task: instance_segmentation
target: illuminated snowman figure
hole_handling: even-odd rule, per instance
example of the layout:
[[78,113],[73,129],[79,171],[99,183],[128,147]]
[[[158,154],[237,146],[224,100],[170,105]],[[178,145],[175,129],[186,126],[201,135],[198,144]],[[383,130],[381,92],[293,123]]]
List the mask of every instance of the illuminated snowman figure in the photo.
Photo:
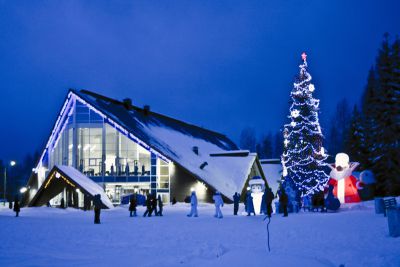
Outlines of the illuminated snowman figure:
[[265,189],[265,181],[261,178],[262,177],[256,176],[249,181],[249,185],[251,190],[251,193],[253,204],[255,215],[259,215],[261,212],[261,206],[264,193]]

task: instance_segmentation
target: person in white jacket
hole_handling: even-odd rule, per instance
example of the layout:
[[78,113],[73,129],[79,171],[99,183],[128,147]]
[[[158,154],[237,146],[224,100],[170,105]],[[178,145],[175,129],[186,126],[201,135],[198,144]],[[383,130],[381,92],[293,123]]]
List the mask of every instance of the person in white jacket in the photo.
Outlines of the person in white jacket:
[[190,199],[191,206],[191,210],[189,214],[186,216],[190,217],[195,216],[193,217],[198,217],[197,206],[197,197],[195,191],[192,191]]
[[216,191],[216,192],[213,197],[213,199],[215,203],[215,213],[214,217],[219,218],[223,218],[222,211],[221,213],[221,208],[223,205],[224,204],[220,192]]

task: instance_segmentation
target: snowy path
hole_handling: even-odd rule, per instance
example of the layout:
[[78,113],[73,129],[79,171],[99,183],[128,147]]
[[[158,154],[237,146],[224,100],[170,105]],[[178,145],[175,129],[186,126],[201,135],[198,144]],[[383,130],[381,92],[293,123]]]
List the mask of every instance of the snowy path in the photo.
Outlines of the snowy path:
[[[232,206],[227,205],[223,208],[224,218],[220,220],[212,217],[213,205],[203,205],[199,208],[200,218],[187,218],[186,214],[189,208],[186,204],[164,208],[165,217],[144,217],[129,218],[125,207],[102,212],[102,225],[93,225],[93,212],[84,212],[71,209],[63,210],[48,208],[34,208],[22,209],[21,217],[15,218],[10,210],[0,207],[0,266],[155,266],[160,267],[171,266],[337,266],[343,263],[345,267],[359,266],[400,266],[400,238],[392,238],[388,236],[387,221],[383,216],[374,214],[373,206],[369,203],[353,206],[335,214],[306,213],[292,214],[286,219],[274,214],[270,227],[271,233],[271,253],[266,251],[266,223],[262,221],[263,217],[231,216]],[[140,207],[139,214],[144,212]]]

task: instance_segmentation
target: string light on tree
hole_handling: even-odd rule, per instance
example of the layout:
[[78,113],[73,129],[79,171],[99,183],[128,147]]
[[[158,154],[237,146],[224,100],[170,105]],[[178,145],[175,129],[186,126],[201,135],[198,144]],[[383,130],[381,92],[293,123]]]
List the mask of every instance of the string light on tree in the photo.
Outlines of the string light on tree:
[[311,195],[322,190],[329,178],[324,169],[326,166],[325,160],[328,158],[322,145],[323,137],[318,118],[319,100],[314,98],[312,94],[315,90],[315,86],[311,82],[312,77],[307,70],[307,54],[303,52],[301,56],[302,61],[299,67],[300,71],[294,83],[291,93],[290,117],[289,115],[290,122],[284,126],[284,148],[281,160],[283,167],[283,184],[291,184],[302,196]]

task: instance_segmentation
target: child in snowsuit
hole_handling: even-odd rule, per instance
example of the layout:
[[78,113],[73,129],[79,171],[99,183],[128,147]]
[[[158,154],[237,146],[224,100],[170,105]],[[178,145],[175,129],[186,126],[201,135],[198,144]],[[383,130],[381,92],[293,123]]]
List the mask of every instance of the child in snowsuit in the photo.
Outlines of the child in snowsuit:
[[233,197],[234,205],[234,215],[238,215],[237,214],[239,207],[240,197],[240,193],[239,195],[236,191]]
[[198,217],[197,206],[197,197],[195,192],[194,190],[191,194],[190,200],[191,206],[191,210],[189,214],[186,216],[190,217],[195,216],[193,217]]
[[215,213],[214,217],[219,218],[223,218],[223,216],[220,208],[224,205],[221,195],[217,190],[213,197],[213,199],[215,203]]

